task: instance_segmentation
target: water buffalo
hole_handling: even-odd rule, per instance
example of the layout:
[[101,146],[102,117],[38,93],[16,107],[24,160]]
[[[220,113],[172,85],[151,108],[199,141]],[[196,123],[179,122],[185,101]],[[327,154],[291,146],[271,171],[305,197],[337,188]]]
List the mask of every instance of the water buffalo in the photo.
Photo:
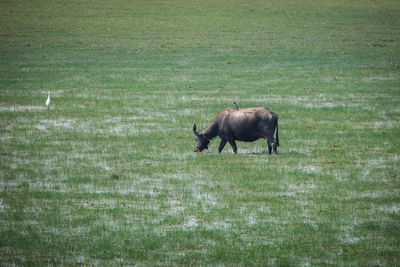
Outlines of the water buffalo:
[[[272,149],[274,154],[277,154],[277,146],[279,146],[278,127],[278,116],[266,107],[248,108],[237,108],[236,106],[223,109],[219,112],[211,123],[203,130],[199,132],[196,131],[196,124],[193,125],[193,133],[196,135],[197,145],[194,152],[200,152],[205,149],[208,149],[208,146],[211,140],[218,135],[221,139],[218,150],[219,154],[222,151],[226,143],[229,142],[233,149],[234,153],[237,153],[237,148],[235,140],[247,142],[252,142],[260,138],[267,139],[269,154],[271,154]],[[276,140],[274,137],[275,128],[276,130]]]

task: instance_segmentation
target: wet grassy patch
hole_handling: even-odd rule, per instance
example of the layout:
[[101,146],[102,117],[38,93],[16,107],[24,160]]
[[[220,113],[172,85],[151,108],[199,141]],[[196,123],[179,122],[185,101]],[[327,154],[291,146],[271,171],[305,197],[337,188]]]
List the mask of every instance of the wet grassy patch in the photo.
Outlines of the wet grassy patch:
[[[117,1],[41,1],[33,4],[28,1],[0,2],[0,262],[6,265],[209,265],[399,265],[399,151],[400,126],[399,55],[399,4],[395,1],[380,2],[335,0],[328,3],[311,0],[299,2],[231,1]],[[206,127],[220,109],[233,105],[234,100],[241,107],[267,106],[279,115],[279,156],[269,156],[265,140],[248,143],[238,142],[238,154],[233,154],[228,144],[221,155],[217,153],[219,138],[212,141],[209,149],[201,153],[193,153],[195,142],[191,127],[195,120],[199,128]],[[48,91],[52,91],[50,109],[45,106]]]

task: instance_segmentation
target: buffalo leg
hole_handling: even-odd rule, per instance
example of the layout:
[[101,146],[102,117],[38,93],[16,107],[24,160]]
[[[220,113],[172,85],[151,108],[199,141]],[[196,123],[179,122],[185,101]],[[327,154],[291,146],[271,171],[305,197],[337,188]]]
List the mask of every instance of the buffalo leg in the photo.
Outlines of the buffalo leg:
[[272,137],[274,136],[271,136],[267,138],[269,153],[270,154],[271,154],[271,150],[273,150],[273,153],[276,154],[277,154],[277,145],[274,138]]
[[268,151],[270,155],[272,151],[272,147],[270,143],[268,142],[267,141],[268,145]]
[[223,149],[227,141],[226,139],[221,139],[221,141],[219,145],[218,151],[220,154]]
[[237,153],[237,148],[236,144],[234,140],[228,140],[230,144],[232,147],[234,153]]
[[269,142],[268,138],[265,138],[266,142],[267,140],[268,148],[268,153],[271,154],[272,150],[272,146],[270,140]]

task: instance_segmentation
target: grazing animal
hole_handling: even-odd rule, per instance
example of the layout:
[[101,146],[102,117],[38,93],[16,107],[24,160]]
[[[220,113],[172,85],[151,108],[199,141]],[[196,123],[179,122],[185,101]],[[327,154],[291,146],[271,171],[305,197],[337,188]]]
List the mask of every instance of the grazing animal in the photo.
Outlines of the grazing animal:
[[[211,123],[203,130],[199,132],[196,131],[196,124],[193,125],[193,132],[196,137],[197,145],[194,152],[200,152],[203,150],[208,148],[210,141],[217,136],[219,136],[221,140],[218,150],[219,154],[222,150],[227,142],[232,146],[234,153],[237,153],[237,148],[235,140],[247,142],[252,142],[260,138],[267,139],[269,154],[273,151],[274,154],[277,154],[277,146],[279,146],[278,125],[278,116],[266,107],[248,108],[241,108],[240,110],[231,107],[223,109],[219,112]],[[276,140],[274,137],[275,128],[276,130]]]
[[240,110],[239,109],[237,105],[236,102],[234,102],[234,106],[236,110]]
[[48,97],[46,101],[46,105],[47,109],[49,109],[50,101],[50,91],[48,91]]

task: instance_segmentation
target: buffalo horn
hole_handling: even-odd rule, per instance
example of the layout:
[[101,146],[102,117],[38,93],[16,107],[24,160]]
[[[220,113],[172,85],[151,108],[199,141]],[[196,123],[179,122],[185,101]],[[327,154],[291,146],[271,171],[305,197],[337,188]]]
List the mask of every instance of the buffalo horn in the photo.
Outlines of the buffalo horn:
[[196,133],[197,133],[196,130],[196,123],[194,121],[193,128],[193,132]]

